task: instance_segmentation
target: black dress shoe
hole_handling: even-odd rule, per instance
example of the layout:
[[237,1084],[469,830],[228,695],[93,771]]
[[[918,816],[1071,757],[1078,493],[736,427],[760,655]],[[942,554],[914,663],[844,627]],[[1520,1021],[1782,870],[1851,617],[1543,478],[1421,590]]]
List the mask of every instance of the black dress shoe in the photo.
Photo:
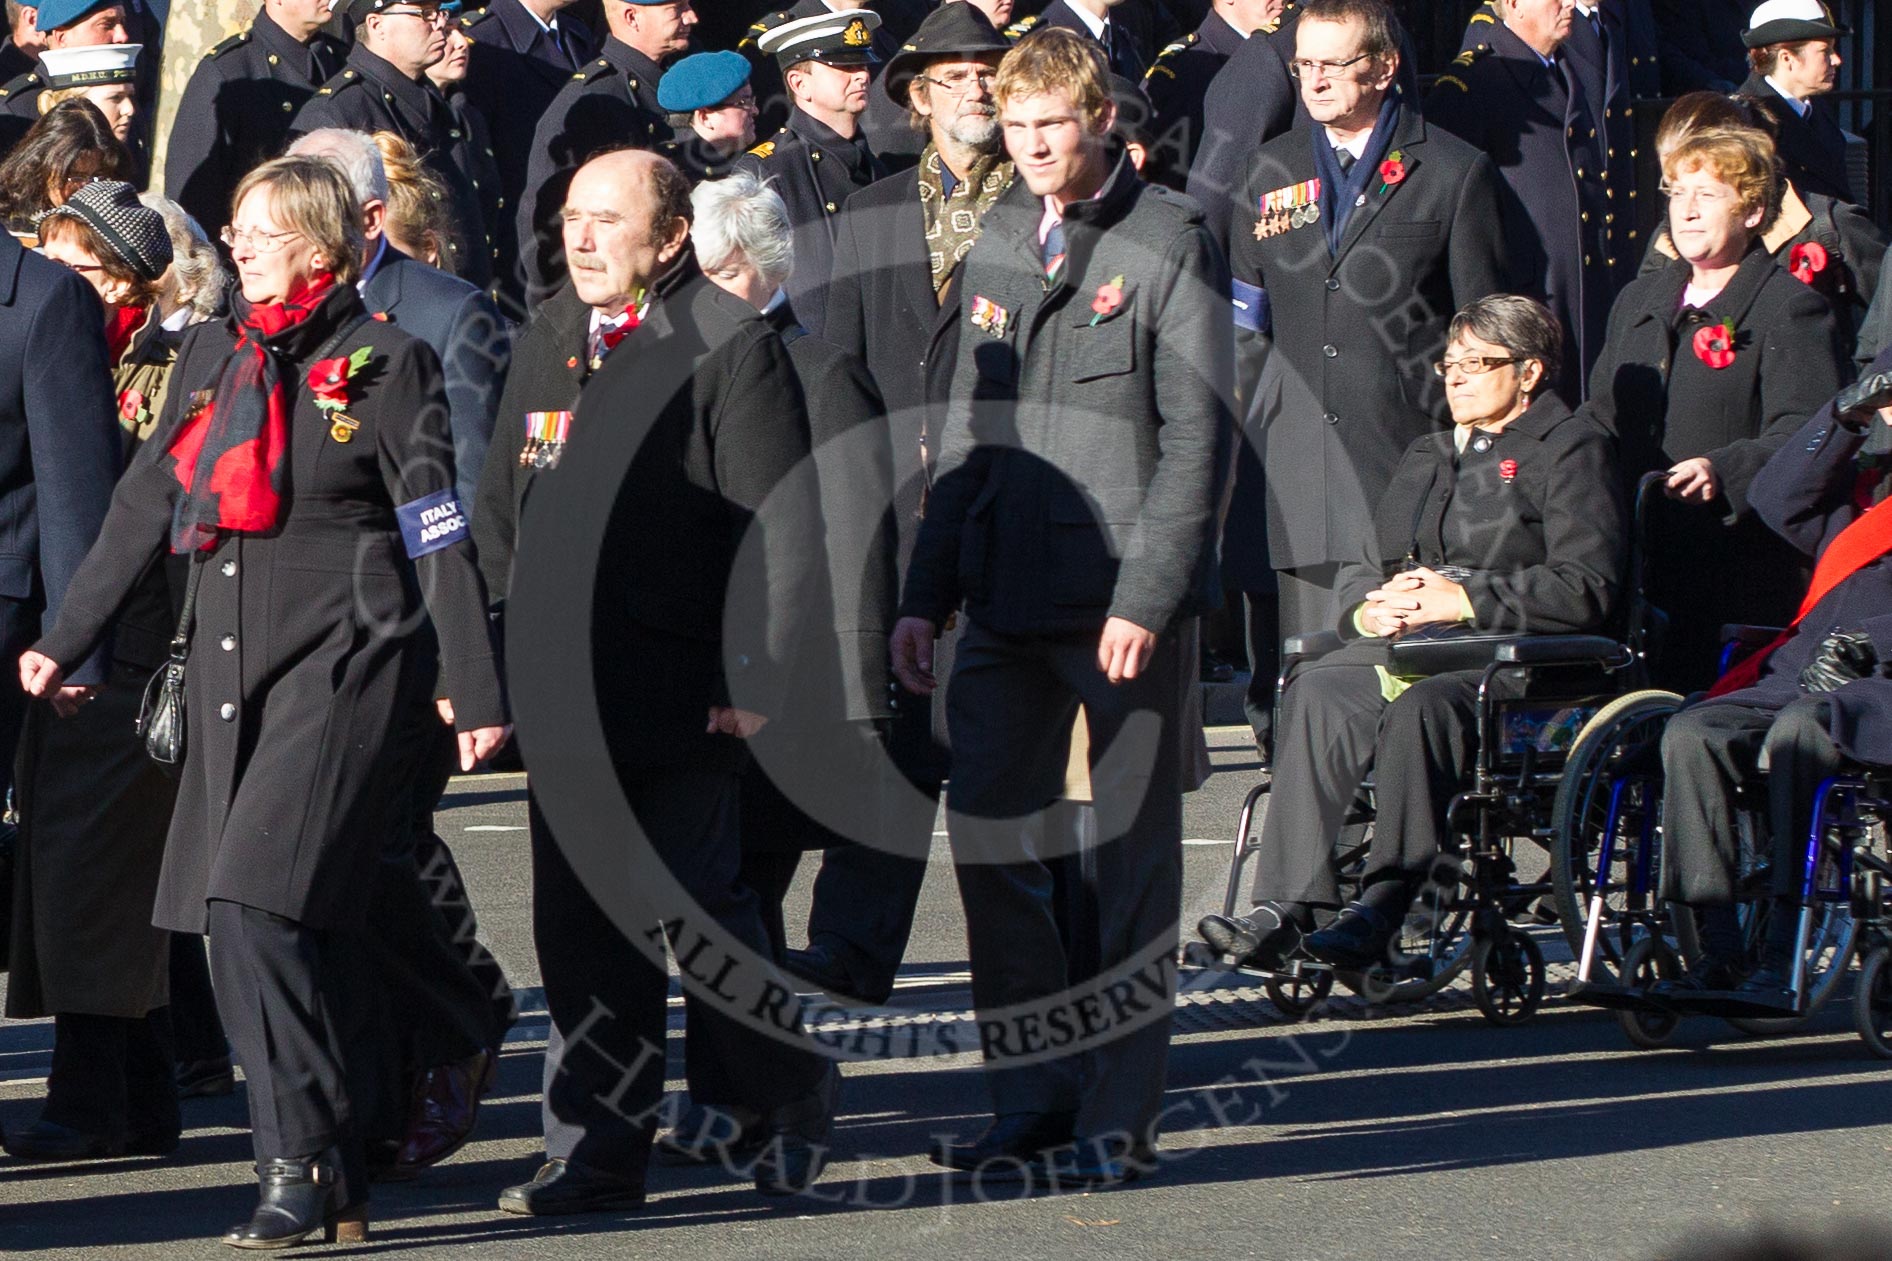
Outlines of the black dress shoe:
[[259,1201],[249,1221],[224,1233],[223,1244],[253,1251],[293,1247],[320,1231],[325,1242],[362,1243],[368,1238],[368,1215],[366,1202],[344,1205],[337,1203],[335,1181],[336,1154],[333,1149],[317,1157],[272,1160],[259,1165]]
[[1127,1151],[1112,1151],[1099,1141],[1081,1141],[1050,1153],[1043,1174],[1047,1182],[1060,1187],[1095,1187],[1124,1184],[1155,1173],[1159,1162],[1152,1149],[1143,1146]]
[[1074,1113],[1012,1113],[998,1116],[979,1137],[969,1142],[943,1144],[932,1156],[934,1163],[964,1171],[979,1171],[993,1165],[1003,1164],[1027,1168],[1043,1164],[1049,1152],[1070,1144],[1073,1139]]
[[41,1120],[24,1130],[7,1134],[4,1141],[5,1150],[17,1159],[41,1162],[75,1161],[113,1158],[125,1155],[128,1141],[122,1136],[98,1135]]
[[1658,982],[1649,989],[1650,996],[1660,1001],[1684,1004],[1698,1000],[1719,998],[1737,989],[1745,978],[1744,959],[1737,953],[1711,952],[1703,953],[1680,977]]
[[547,1216],[642,1208],[646,1200],[643,1185],[554,1158],[548,1160],[528,1183],[504,1189],[498,1199],[498,1209],[517,1215]]
[[746,1165],[764,1145],[768,1136],[766,1120],[760,1113],[739,1106],[715,1107],[692,1105],[669,1131],[655,1141],[655,1156],[662,1164],[679,1165],[722,1163],[732,1167],[739,1163]]
[[1379,910],[1360,902],[1349,904],[1327,927],[1307,936],[1306,951],[1317,959],[1344,970],[1366,970],[1385,962],[1389,947],[1398,928],[1398,923]]
[[236,1083],[232,1061],[226,1056],[215,1059],[182,1062],[178,1065],[176,1071],[179,1098],[225,1096],[234,1092]]
[[841,1080],[837,1065],[829,1060],[815,1089],[804,1097],[774,1110],[767,1119],[766,1142],[752,1167],[756,1192],[773,1196],[797,1194],[811,1186],[822,1173],[831,1152],[830,1142]]
[[858,980],[832,950],[818,942],[812,942],[803,950],[790,949],[784,952],[783,969],[793,978],[804,982],[838,1000],[859,1005],[882,1005],[891,995],[891,985],[868,985]]
[[1798,1014],[1798,1005],[1792,987],[1790,967],[1771,965],[1765,962],[1734,990],[1737,1001],[1753,1005],[1758,1016],[1790,1016]]
[[1205,942],[1236,965],[1252,967],[1264,971],[1275,971],[1302,946],[1303,934],[1299,925],[1270,913],[1245,916],[1209,915],[1198,922],[1198,933]]

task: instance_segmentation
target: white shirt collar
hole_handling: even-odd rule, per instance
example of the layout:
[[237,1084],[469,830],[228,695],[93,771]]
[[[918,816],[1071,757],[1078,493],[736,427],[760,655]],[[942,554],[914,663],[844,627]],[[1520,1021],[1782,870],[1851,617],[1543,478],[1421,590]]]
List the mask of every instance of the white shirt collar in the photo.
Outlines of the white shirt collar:
[[1369,130],[1347,144],[1341,144],[1336,142],[1331,131],[1325,131],[1327,142],[1336,152],[1341,151],[1347,152],[1357,161],[1362,158],[1372,138],[1373,132]]
[[523,9],[545,32],[551,33],[557,30],[557,14],[548,20],[540,17],[530,6],[522,3],[519,7]]
[[594,337],[604,328],[616,329],[624,325],[634,308],[628,305],[624,312],[613,318],[605,317],[597,307],[590,308],[589,334]]
[[1595,17],[1598,12],[1598,7],[1595,5],[1585,5],[1581,3],[1576,3],[1575,8],[1578,14],[1587,20]]
[[376,252],[363,269],[362,274],[357,283],[357,292],[363,292],[383,262],[388,251],[388,238],[384,235],[377,239]]
[[1107,17],[1100,17],[1093,14],[1087,9],[1078,4],[1071,4],[1067,6],[1086,25],[1094,39],[1101,41],[1104,37],[1104,30],[1109,23]]
[[1795,110],[1796,114],[1804,119],[1812,107],[1810,101],[1802,101],[1792,96],[1770,75],[1765,77],[1764,81]]

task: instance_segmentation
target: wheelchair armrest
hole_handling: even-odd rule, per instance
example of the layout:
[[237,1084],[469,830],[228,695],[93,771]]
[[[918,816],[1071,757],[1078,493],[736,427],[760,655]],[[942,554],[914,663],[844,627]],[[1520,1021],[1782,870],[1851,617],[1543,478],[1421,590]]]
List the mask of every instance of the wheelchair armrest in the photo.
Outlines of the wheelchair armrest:
[[1330,630],[1287,637],[1283,642],[1282,649],[1285,658],[1301,659],[1321,656],[1343,647],[1344,641],[1338,633]]
[[1771,644],[1783,628],[1736,624],[1724,624],[1720,630],[1720,642],[1725,645],[1732,644],[1747,648],[1760,648]]
[[1594,635],[1543,635],[1521,637],[1503,645],[1497,650],[1496,659],[1499,663],[1532,666],[1606,664],[1621,658],[1626,651],[1620,643],[1607,637]]
[[1517,640],[1514,636],[1474,634],[1432,636],[1421,633],[1412,637],[1395,639],[1388,644],[1390,662],[1387,669],[1396,676],[1427,676],[1455,671],[1484,669],[1498,659],[1498,654]]

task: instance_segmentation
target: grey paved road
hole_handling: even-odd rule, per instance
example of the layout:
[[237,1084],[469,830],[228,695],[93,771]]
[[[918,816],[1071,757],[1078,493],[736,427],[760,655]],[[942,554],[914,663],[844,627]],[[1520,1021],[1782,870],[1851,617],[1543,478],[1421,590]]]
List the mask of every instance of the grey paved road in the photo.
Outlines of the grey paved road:
[[[1838,1009],[1796,1037],[1759,1043],[1704,1021],[1663,1053],[1631,1053],[1612,1020],[1555,1001],[1526,1029],[1490,1030],[1458,991],[1415,1010],[1368,1016],[1350,1003],[1312,1024],[1288,1025],[1241,978],[1197,978],[1180,1011],[1169,1086],[1179,1124],[1162,1177],[1089,1195],[1023,1197],[1017,1187],[947,1180],[921,1156],[933,1135],[977,1125],[984,1098],[971,1068],[891,1062],[849,1066],[835,1163],[816,1200],[767,1203],[721,1172],[658,1170],[644,1211],[547,1222],[505,1217],[492,1209],[499,1188],[529,1176],[537,1155],[537,1085],[546,1020],[533,988],[472,1145],[417,1183],[377,1189],[373,1242],[357,1251],[417,1258],[803,1258],[1227,1256],[1332,1261],[1373,1258],[1663,1257],[1702,1240],[1718,1226],[1781,1220],[1807,1230],[1857,1215],[1892,1223],[1892,1065],[1870,1059]],[[253,1197],[241,1097],[188,1104],[185,1145],[173,1160],[34,1167],[0,1160],[0,1252],[157,1259],[226,1255],[209,1238],[246,1214]],[[522,780],[487,776],[454,784],[441,824],[471,883],[488,942],[521,986],[537,987],[529,930]],[[1187,923],[1218,901],[1234,814],[1255,766],[1238,730],[1212,731],[1218,774],[1188,802]],[[949,867],[935,865],[897,1005],[918,1016],[965,1006],[963,933]],[[24,1126],[35,1114],[48,1059],[49,1026],[0,1025],[0,1123]]]

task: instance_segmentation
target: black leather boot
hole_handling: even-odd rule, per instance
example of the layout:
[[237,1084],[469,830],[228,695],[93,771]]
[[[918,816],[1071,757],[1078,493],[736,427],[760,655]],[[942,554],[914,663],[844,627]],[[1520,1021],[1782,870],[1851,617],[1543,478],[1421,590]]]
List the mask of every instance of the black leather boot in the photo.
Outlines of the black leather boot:
[[231,1229],[221,1239],[228,1246],[260,1250],[285,1248],[302,1242],[319,1231],[325,1242],[365,1242],[368,1236],[367,1204],[343,1205],[336,1201],[336,1169],[340,1158],[334,1148],[317,1157],[273,1159],[259,1166],[259,1202],[249,1222]]
[[775,1196],[798,1194],[812,1185],[824,1169],[831,1152],[831,1137],[841,1080],[837,1065],[829,1060],[814,1090],[804,1097],[774,1110],[767,1119],[766,1143],[753,1165],[754,1187],[761,1194]]

